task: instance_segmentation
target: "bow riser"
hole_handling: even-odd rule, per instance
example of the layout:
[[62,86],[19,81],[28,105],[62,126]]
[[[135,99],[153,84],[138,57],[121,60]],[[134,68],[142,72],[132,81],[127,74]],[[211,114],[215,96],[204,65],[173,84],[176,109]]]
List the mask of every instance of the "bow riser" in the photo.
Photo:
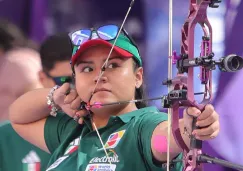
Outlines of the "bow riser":
[[[191,6],[189,14],[185,24],[183,25],[182,32],[181,51],[181,55],[183,56],[187,56],[188,59],[193,61],[195,57],[194,52],[194,45],[195,27],[198,23],[201,26],[204,33],[204,37],[210,39],[208,40],[203,40],[202,46],[201,49],[201,57],[204,56],[208,56],[211,52],[212,54],[212,28],[209,22],[206,14],[207,10],[207,8],[211,2],[212,1],[203,1],[198,5],[197,5],[195,0],[191,0]],[[201,81],[209,85],[205,85],[205,93],[209,92],[210,96],[209,100],[204,98],[202,104],[208,104],[211,99],[212,86],[211,85],[212,75],[211,71],[204,67],[200,67],[200,77]],[[188,67],[187,72],[188,78],[190,78],[191,79],[187,79],[188,99],[191,103],[195,101],[194,94],[193,77],[194,79],[194,68],[192,67]],[[203,107],[198,107],[201,108]]]
[[[212,28],[208,20],[207,15],[207,8],[212,2],[208,0],[204,0],[199,3],[195,0],[191,0],[190,5],[190,10],[187,18],[183,26],[181,31],[182,35],[181,44],[181,53],[180,57],[173,55],[174,59],[178,59],[177,64],[178,72],[176,77],[170,81],[173,86],[173,91],[177,90],[177,94],[170,93],[174,96],[181,97],[171,101],[172,105],[172,131],[174,136],[177,143],[183,150],[184,171],[189,171],[202,170],[202,164],[198,163],[197,158],[198,155],[201,154],[202,142],[197,140],[196,140],[194,136],[191,137],[190,151],[183,140],[179,127],[179,106],[189,107],[193,106],[203,110],[204,106],[209,103],[212,98],[212,88],[211,84],[212,78],[212,72],[210,68],[206,66],[200,65],[195,57],[194,52],[194,44],[195,28],[198,23],[200,25],[204,33],[203,39],[201,45],[201,50],[199,58],[208,57],[212,52]],[[201,103],[197,103],[195,99],[194,90],[194,67],[200,66],[200,75],[201,83],[205,85],[204,97]],[[195,123],[196,119],[193,120],[194,125],[192,127],[196,129]],[[184,93],[183,98],[182,95],[183,91]]]

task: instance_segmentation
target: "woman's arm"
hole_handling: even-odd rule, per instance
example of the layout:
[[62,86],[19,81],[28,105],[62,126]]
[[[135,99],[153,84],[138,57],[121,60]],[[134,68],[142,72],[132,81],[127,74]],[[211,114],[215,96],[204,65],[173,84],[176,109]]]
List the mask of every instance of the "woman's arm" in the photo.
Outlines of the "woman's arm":
[[[49,93],[50,89],[36,89],[25,94],[21,96],[10,106],[9,113],[10,120],[13,127],[18,134],[31,143],[48,152],[49,152],[45,140],[44,135],[44,131],[45,125],[47,118],[50,114],[50,110],[47,104],[47,97]],[[53,98],[55,104],[62,109],[65,113],[71,117],[73,117],[79,106],[81,101],[75,90],[71,90],[69,94],[65,95],[70,88],[70,84],[66,83],[61,86],[61,87],[54,91]],[[56,122],[60,118],[56,118]],[[85,111],[78,111],[81,112],[85,113]],[[55,125],[60,125],[59,123]],[[64,124],[66,123],[61,123]]]
[[46,97],[50,90],[51,89],[38,89],[31,91],[21,96],[10,106],[9,111],[9,117],[12,125],[16,132],[26,140],[42,149],[43,150],[47,152],[49,152],[49,151],[46,145],[44,137],[44,127],[46,119],[49,115],[50,111],[46,102]]
[[[184,141],[187,145],[189,148],[190,140],[190,139],[188,135],[183,134],[184,130],[184,126],[185,128],[186,126],[187,130],[191,130],[192,121],[192,117],[191,116],[197,117],[197,122],[199,127],[203,127],[203,128],[195,130],[194,131],[196,138],[200,140],[204,140],[211,139],[217,136],[219,132],[219,119],[218,115],[214,110],[214,109],[211,105],[207,105],[204,111],[201,113],[198,109],[194,108],[188,108],[188,115],[184,109],[184,115],[183,119],[180,119],[179,123],[179,127]],[[165,121],[161,123],[155,128],[155,129],[152,135],[151,144],[152,153],[156,160],[161,161],[163,162],[167,160],[167,137],[168,123],[169,122]],[[182,152],[182,150],[177,144],[171,132],[170,151],[170,159],[171,159],[175,158],[178,154]]]
[[9,109],[9,117],[12,124],[18,124],[22,125],[23,124],[27,124],[38,121],[45,118],[49,115],[50,111],[48,107],[46,98],[50,90],[51,89],[37,89],[26,93],[18,98],[17,100],[13,102]]
[[[163,121],[165,122],[160,123],[155,129],[152,136],[151,143],[153,155],[154,156],[156,160],[163,162],[167,160],[167,137],[168,125],[168,121]],[[182,149],[177,145],[172,133],[171,131],[170,146],[170,158],[171,160],[175,158],[178,154],[182,152]],[[184,129],[184,126],[183,119],[180,119],[179,124],[179,126],[181,133],[183,133]],[[182,135],[182,137],[184,141],[187,145],[188,147],[190,141],[189,137],[183,134]]]

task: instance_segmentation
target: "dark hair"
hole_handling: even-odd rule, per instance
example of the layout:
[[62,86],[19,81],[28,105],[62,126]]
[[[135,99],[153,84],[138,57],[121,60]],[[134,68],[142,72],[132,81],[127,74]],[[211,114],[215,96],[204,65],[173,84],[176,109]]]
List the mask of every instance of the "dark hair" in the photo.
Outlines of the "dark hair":
[[56,62],[61,61],[69,60],[71,59],[73,46],[70,39],[68,35],[68,33],[57,33],[57,34],[47,37],[43,43],[41,44],[39,52],[40,52],[41,60],[43,69],[47,72],[48,72],[53,69],[54,66]]
[[[145,90],[145,86],[144,81],[141,86],[138,88],[136,88],[135,93],[135,99],[145,99],[146,97]],[[137,109],[143,108],[148,106],[146,101],[141,101],[143,102],[137,102],[135,103],[137,108],[139,108]],[[133,64],[134,68],[134,72],[140,67],[138,63],[134,60],[133,59],[134,63],[133,61],[134,66]]]
[[28,46],[28,41],[25,37],[22,31],[15,25],[9,21],[4,19],[0,18],[0,48],[2,48],[5,52],[15,47],[19,47]]

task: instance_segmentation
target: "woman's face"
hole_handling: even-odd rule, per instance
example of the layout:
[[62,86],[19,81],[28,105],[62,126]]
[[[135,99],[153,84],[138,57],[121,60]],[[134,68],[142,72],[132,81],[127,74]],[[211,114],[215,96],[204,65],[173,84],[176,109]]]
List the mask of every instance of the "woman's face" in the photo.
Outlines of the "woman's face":
[[[134,63],[132,58],[124,58],[120,56],[114,51],[113,51],[109,60],[107,67],[96,88],[95,92],[92,97],[90,101],[91,105],[97,102],[103,103],[108,103],[134,99],[135,95],[135,88],[139,88],[142,83],[143,68],[140,68],[134,71]],[[94,88],[97,82],[100,71],[108,55],[110,48],[102,45],[98,45],[90,48],[85,51],[79,58],[77,63],[75,66],[75,72],[76,88],[79,95],[83,101],[88,102]]]

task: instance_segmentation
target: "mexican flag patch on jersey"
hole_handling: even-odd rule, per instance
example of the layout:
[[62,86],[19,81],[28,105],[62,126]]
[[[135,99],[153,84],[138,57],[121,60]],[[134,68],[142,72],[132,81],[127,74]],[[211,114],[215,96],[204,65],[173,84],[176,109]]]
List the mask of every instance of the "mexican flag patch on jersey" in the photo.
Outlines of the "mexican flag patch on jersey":
[[26,157],[22,159],[23,167],[23,171],[40,171],[41,167],[41,164],[40,159],[36,153],[37,152],[31,151],[25,156]]

